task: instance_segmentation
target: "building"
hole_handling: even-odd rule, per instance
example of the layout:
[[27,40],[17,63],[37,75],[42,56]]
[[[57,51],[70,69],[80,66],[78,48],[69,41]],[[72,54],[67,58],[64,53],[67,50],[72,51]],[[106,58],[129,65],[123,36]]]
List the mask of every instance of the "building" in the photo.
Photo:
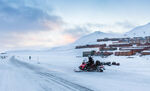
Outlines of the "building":
[[128,47],[132,46],[132,44],[126,43],[117,43],[115,44],[110,44],[109,47]]
[[120,50],[129,50],[136,53],[139,53],[144,50],[144,47],[128,47],[124,48],[120,48]]
[[128,56],[135,55],[135,52],[128,50],[124,51],[121,51],[115,52],[115,56]]
[[76,46],[76,49],[87,48],[95,48],[106,47],[106,44],[94,44],[90,45],[86,45]]
[[150,36],[146,36],[145,38],[147,43],[150,43]]
[[113,52],[106,52],[100,51],[96,53],[96,56],[100,56],[104,57],[109,56],[113,54]]
[[108,41],[118,41],[122,39],[120,38],[105,38],[103,39],[97,39],[97,42]]
[[92,50],[93,51],[84,51],[83,53],[83,57],[93,56],[96,55],[96,51]]
[[141,54],[142,55],[150,55],[150,50],[144,50],[146,51],[142,51]]
[[101,51],[113,51],[118,49],[115,47],[102,47],[98,49]]

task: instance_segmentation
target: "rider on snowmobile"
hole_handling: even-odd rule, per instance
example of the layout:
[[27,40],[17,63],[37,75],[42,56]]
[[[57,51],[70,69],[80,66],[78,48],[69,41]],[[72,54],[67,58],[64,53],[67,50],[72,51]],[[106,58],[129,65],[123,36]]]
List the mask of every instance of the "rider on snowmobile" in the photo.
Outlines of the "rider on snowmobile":
[[93,68],[94,64],[94,61],[92,57],[90,56],[88,57],[87,68],[89,69]]
[[98,60],[97,60],[95,64],[96,69],[98,67],[99,67],[104,70],[105,70],[105,69],[102,63]]

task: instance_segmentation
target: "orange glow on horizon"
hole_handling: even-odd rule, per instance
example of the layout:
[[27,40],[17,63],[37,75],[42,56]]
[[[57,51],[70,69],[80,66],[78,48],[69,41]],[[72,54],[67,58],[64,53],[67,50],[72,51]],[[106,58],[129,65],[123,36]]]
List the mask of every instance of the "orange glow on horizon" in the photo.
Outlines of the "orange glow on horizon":
[[76,39],[76,38],[70,35],[64,35],[64,42],[67,43],[73,43]]

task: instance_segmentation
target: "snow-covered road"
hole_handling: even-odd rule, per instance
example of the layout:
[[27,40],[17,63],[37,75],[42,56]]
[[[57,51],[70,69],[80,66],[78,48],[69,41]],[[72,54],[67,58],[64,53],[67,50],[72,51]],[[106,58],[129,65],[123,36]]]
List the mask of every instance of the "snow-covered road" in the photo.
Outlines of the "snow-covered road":
[[91,89],[87,88],[72,82],[55,75],[54,73],[48,70],[41,67],[39,67],[35,65],[29,64],[18,60],[13,57],[9,58],[11,59],[1,60],[0,67],[0,91],[92,91]]
[[[0,91],[73,91],[88,91],[92,90],[97,91],[150,91],[150,61],[149,56],[144,56],[140,57],[136,55],[131,58],[126,57],[122,56],[118,57],[119,56],[111,56],[106,58],[94,57],[94,60],[98,60],[106,62],[109,61],[115,61],[120,63],[122,65],[118,66],[105,66],[106,70],[102,73],[94,72],[79,72],[77,73],[72,70],[76,68],[80,65],[80,64],[84,58],[76,57],[74,53],[72,52],[54,52],[34,53],[30,53],[6,54],[9,56],[15,55],[15,58],[11,57],[9,61],[8,57],[5,61],[0,59]],[[31,60],[29,60],[29,56],[33,56]]]

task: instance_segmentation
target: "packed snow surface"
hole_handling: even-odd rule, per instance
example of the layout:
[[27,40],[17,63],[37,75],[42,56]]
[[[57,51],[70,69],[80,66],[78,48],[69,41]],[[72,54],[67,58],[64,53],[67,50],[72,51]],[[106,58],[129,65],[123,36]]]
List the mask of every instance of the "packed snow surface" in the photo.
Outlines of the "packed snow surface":
[[[93,58],[96,60],[105,61],[103,62],[114,61],[118,62],[122,65],[118,66],[105,66],[106,70],[105,69],[103,73],[95,72],[74,72],[73,70],[78,68],[84,58],[77,54],[80,54],[81,50],[77,50],[73,49],[74,50],[64,51],[66,50],[60,51],[58,50],[54,52],[55,51],[49,52],[27,52],[13,53],[9,54],[15,56],[15,58],[10,57],[10,60],[2,60],[1,63],[1,70],[0,72],[4,74],[1,75],[1,82],[0,89],[2,89],[2,91],[21,91],[34,91],[63,91],[61,90],[68,91],[84,91],[88,90],[101,91],[149,91],[150,89],[150,56],[144,56],[140,57],[137,55],[131,57],[127,57],[123,56],[121,57],[115,56],[113,55],[107,58],[95,57]],[[29,60],[29,56],[32,56],[31,60]]]
[[[48,68],[46,69],[43,67],[38,66],[37,64],[29,63],[21,61],[15,58],[15,56],[13,56],[8,59],[5,59],[1,60],[0,69],[1,74],[0,89],[2,91],[81,91],[79,90],[86,91],[92,91],[92,90],[83,86],[72,82],[59,76],[58,72],[53,72],[53,70],[48,70]],[[57,75],[58,73],[58,77]]]

